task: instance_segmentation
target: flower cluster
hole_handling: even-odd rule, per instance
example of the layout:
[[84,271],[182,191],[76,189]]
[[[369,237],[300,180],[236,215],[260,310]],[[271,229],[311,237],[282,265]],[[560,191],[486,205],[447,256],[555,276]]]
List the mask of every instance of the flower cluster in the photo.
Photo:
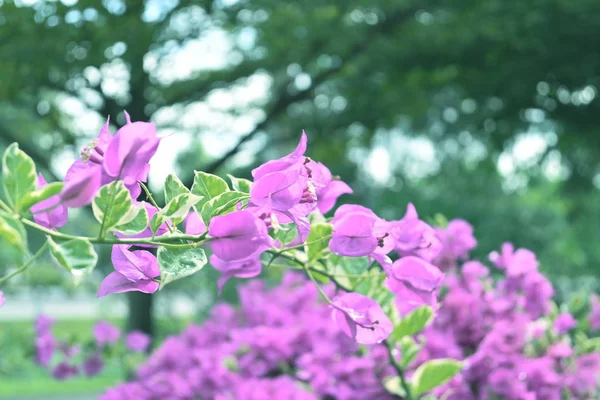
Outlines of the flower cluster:
[[[42,313],[37,319],[35,325],[35,360],[37,364],[49,370],[54,378],[58,380],[65,380],[82,374],[89,377],[99,374],[104,368],[106,354],[115,348],[118,344],[121,334],[120,330],[115,326],[105,321],[100,321],[92,328],[93,341],[89,343],[74,343],[61,340],[53,334],[52,329],[55,321]],[[132,331],[125,336],[124,341],[126,349],[131,352],[144,352],[148,349],[151,340],[149,336],[139,331]]]
[[[386,348],[381,344],[362,349],[331,322],[331,311],[319,298],[318,290],[300,274],[288,272],[277,287],[269,290],[262,281],[256,280],[239,287],[240,305],[239,311],[224,303],[214,307],[211,317],[201,325],[189,325],[181,335],[168,337],[138,370],[136,379],[108,390],[101,400],[193,399],[198,397],[222,400],[244,399],[255,400],[271,399],[314,400],[327,398],[341,400],[375,399],[382,400],[394,398],[385,391],[382,381],[395,372],[388,362]],[[330,295],[334,294],[335,288],[328,286],[323,289]]]
[[[531,400],[590,399],[599,396],[597,380],[600,376],[600,352],[584,353],[574,348],[573,335],[577,322],[569,312],[553,312],[551,300],[553,289],[551,284],[539,271],[535,254],[525,249],[516,249],[509,243],[504,244],[501,251],[491,253],[489,258],[497,273],[502,273],[501,279],[492,279],[490,269],[478,261],[459,262],[468,258],[468,252],[476,243],[472,236],[472,229],[462,221],[449,225],[447,229],[439,230],[444,249],[441,253],[448,271],[444,284],[446,293],[438,314],[432,325],[423,332],[424,348],[419,355],[414,366],[430,359],[448,357],[466,360],[466,369],[449,383],[436,389],[435,393],[444,398],[455,400],[484,399]],[[592,297],[590,325],[593,330],[600,328],[597,324],[599,308],[596,297]]]

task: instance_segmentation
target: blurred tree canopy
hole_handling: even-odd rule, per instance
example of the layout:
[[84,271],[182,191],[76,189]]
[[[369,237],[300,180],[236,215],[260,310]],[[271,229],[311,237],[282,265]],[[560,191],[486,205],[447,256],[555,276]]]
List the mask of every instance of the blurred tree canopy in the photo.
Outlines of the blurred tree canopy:
[[309,0],[131,1],[109,0],[18,1],[0,0],[0,137],[4,145],[17,140],[39,165],[58,176],[56,163],[75,153],[90,137],[108,114],[121,125],[125,108],[135,120],[152,119],[162,130],[191,138],[179,157],[180,171],[189,184],[193,168],[212,172],[247,171],[247,166],[281,154],[293,146],[303,128],[309,133],[312,157],[323,161],[357,190],[343,200],[362,202],[389,218],[399,218],[410,200],[424,216],[462,217],[473,223],[480,242],[480,258],[506,240],[537,251],[545,270],[557,275],[599,274],[600,251],[598,245],[600,136],[597,126],[600,107],[597,99],[600,76],[600,47],[593,33],[600,30],[600,2],[593,0],[533,0],[526,2],[491,0],[372,0]]

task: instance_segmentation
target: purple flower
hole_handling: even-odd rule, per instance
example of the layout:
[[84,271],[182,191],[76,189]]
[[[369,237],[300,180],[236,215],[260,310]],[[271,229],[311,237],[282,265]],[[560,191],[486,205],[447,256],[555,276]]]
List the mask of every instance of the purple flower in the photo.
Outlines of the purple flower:
[[560,314],[555,321],[554,326],[556,330],[559,334],[564,334],[568,332],[576,326],[577,322],[570,313],[566,312]]
[[499,269],[505,270],[508,277],[518,277],[537,270],[539,263],[534,253],[526,249],[519,249],[514,252],[514,246],[510,243],[504,243],[501,250],[501,253],[495,252],[490,253],[489,258]]
[[105,321],[99,321],[94,327],[92,332],[96,342],[97,346],[100,348],[107,344],[112,344],[116,342],[119,338],[121,334],[119,328]]
[[442,245],[439,239],[437,238],[435,230],[427,224],[419,219],[415,207],[409,202],[404,217],[398,221],[392,221],[390,232],[394,240],[395,248],[399,255],[404,256],[414,255],[430,262],[440,253]]
[[35,328],[37,335],[41,335],[50,331],[55,322],[55,320],[43,314],[40,314],[36,320],[35,324]]
[[329,169],[320,162],[311,161],[305,165],[309,172],[309,176],[314,186],[317,199],[317,207],[322,214],[325,214],[333,208],[337,200],[341,195],[353,193],[353,190],[345,183],[338,179],[334,179]]
[[332,220],[333,230],[332,238],[329,243],[329,247],[333,253],[346,256],[357,257],[372,255],[376,253],[383,256],[393,249],[393,241],[388,232],[390,226],[386,221],[379,218],[369,209],[364,207],[353,205],[344,205],[337,209]]
[[147,350],[151,342],[151,337],[145,333],[140,331],[135,330],[127,334],[125,341],[125,343],[128,349],[134,352],[143,352]]
[[142,122],[131,123],[126,112],[128,122],[112,137],[109,132],[109,119],[105,124],[98,137],[81,150],[82,157],[73,164],[68,171],[65,178],[65,185],[60,196],[64,204],[70,207],[81,207],[90,203],[100,187],[116,180],[122,180],[135,200],[141,191],[137,181],[146,181],[149,169],[148,163],[157,150],[160,139],[156,135],[155,124]]
[[5,303],[5,297],[3,292],[1,290],[0,293],[0,307],[2,307]]
[[439,228],[436,230],[439,238],[442,244],[442,248],[439,256],[438,257],[450,263],[454,263],[456,260],[465,259],[471,250],[476,247],[477,242],[473,235],[473,227],[466,221],[460,219],[456,219],[449,222],[448,226],[444,229]]
[[304,154],[307,148],[307,137],[305,132],[303,131],[299,142],[295,150],[291,153],[279,159],[269,161],[252,170],[252,175],[255,181],[270,173],[279,172],[298,167],[299,163],[301,166],[305,160]]
[[52,374],[53,378],[57,380],[66,380],[75,376],[79,373],[78,369],[74,366],[66,363],[65,362],[61,362],[53,369]]
[[600,301],[597,295],[593,294],[590,297],[590,301],[591,311],[588,319],[590,326],[590,330],[595,331],[600,330]]
[[567,358],[572,356],[574,352],[572,348],[568,343],[563,342],[559,342],[552,345],[548,350],[548,356],[559,359],[562,358]]
[[191,211],[186,218],[184,222],[185,228],[185,233],[189,235],[199,235],[204,233],[207,229],[206,225],[200,217],[195,211]]
[[212,254],[210,258],[210,262],[213,267],[221,273],[221,275],[217,282],[218,289],[220,294],[225,284],[231,277],[246,278],[251,278],[259,275],[262,269],[262,265],[259,258],[260,254],[254,254],[244,259],[231,261],[225,261]]
[[377,302],[366,296],[356,293],[344,293],[333,299],[333,311],[332,316],[338,327],[347,335],[361,344],[372,344],[379,343],[388,337],[391,333],[393,329],[393,325],[391,321],[385,314]]
[[436,297],[436,292],[444,278],[444,274],[435,266],[418,257],[408,256],[395,261],[387,273],[387,283],[390,289],[397,297],[397,304],[402,315],[405,314],[420,306],[425,305],[434,307],[437,302]]
[[35,339],[35,345],[36,363],[44,367],[48,366],[53,356],[56,349],[56,340],[51,332],[48,331],[38,335]]
[[161,276],[156,257],[149,252],[143,250],[139,250],[131,252],[126,245],[114,245],[112,250],[111,259],[116,271],[109,274],[101,283],[98,292],[98,297],[102,297],[110,294],[132,291],[139,291],[145,293],[154,293],[159,289],[159,283],[155,280]]
[[[61,227],[66,224],[68,217],[68,209],[64,204],[60,204],[60,196],[55,195],[32,206],[30,210],[32,213],[35,222],[49,229],[53,229],[57,227]],[[48,184],[41,173],[38,176],[36,185],[39,190]]]
[[89,377],[95,376],[101,372],[104,367],[104,362],[100,353],[96,352],[91,354],[84,360],[82,368],[85,375]]
[[261,252],[273,246],[273,241],[268,234],[268,230],[264,222],[247,210],[240,210],[221,216],[214,217],[210,222],[208,233],[213,238],[211,242],[211,248],[215,255],[222,260],[227,261],[239,260],[244,259],[257,252]]

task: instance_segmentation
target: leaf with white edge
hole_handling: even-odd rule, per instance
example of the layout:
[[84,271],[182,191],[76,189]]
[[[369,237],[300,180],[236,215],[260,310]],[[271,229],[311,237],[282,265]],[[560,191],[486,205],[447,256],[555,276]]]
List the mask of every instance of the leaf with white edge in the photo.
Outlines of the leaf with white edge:
[[159,213],[158,213],[153,216],[153,217],[150,222],[150,227],[153,234],[156,234],[158,230],[164,221],[165,217]]
[[227,175],[231,182],[233,190],[249,194],[251,188],[252,182],[252,181],[245,179],[241,178],[237,178],[229,174]]
[[134,207],[135,215],[133,219],[123,224],[116,226],[113,230],[128,236],[135,235],[141,233],[147,228],[148,224],[148,214],[146,208],[142,206]]
[[22,223],[17,219],[9,215],[3,213],[0,216],[0,243],[5,243],[17,249],[22,253],[27,253],[27,236],[26,231]]
[[433,319],[434,313],[431,307],[427,306],[421,306],[411,312],[401,319],[399,323],[395,325],[394,330],[389,338],[390,341],[395,342],[401,339],[402,337],[415,335],[425,329]]
[[196,207],[200,210],[204,204],[219,195],[229,190],[228,184],[220,177],[200,171],[195,171],[194,182],[191,189],[192,193],[199,196],[203,196],[205,198]]
[[281,243],[282,247],[290,243],[297,237],[299,232],[297,226],[292,223],[288,224],[280,225],[278,229],[272,229],[272,237]]
[[235,211],[236,204],[249,198],[249,195],[241,192],[233,191],[225,192],[213,198],[204,204],[200,212],[201,217],[207,227],[213,217],[226,214]]
[[59,242],[57,243],[49,237],[48,242],[50,246],[50,252],[59,264],[65,268],[77,277],[91,272],[96,265],[98,257],[90,241],[86,239],[75,239]]
[[64,182],[53,182],[41,188],[27,194],[23,198],[20,205],[20,208],[22,211],[30,209],[34,205],[53,196],[58,195],[61,191],[64,185]]
[[2,181],[3,189],[9,205],[18,212],[24,208],[22,204],[26,195],[36,190],[36,168],[32,159],[24,152],[20,150],[17,143],[13,143],[7,147],[3,155],[2,164]]
[[169,174],[165,181],[164,190],[165,202],[168,203],[177,196],[181,194],[189,194],[190,191],[175,174]]
[[329,252],[329,243],[333,229],[332,225],[327,223],[317,224],[311,225],[311,229],[306,241],[307,253],[309,260],[314,260],[320,258]]
[[157,256],[158,262],[161,272],[161,281],[160,288],[171,282],[191,275],[201,270],[207,264],[207,258],[203,249],[198,247],[180,248],[173,248],[159,247]]
[[175,196],[159,213],[165,217],[171,219],[174,225],[178,225],[180,223],[185,219],[189,212],[192,207],[202,200],[202,197],[195,195],[191,193],[182,193],[182,194]]
[[384,380],[383,383],[385,388],[388,392],[389,393],[401,397],[399,398],[404,398],[406,395],[406,393],[402,386],[400,378],[398,376],[394,376]]
[[99,190],[92,203],[92,207],[94,215],[101,224],[103,232],[105,233],[118,226],[126,224],[134,219],[137,216],[130,193],[124,185],[123,181],[115,181],[104,186]]
[[452,359],[433,359],[435,360],[430,360],[418,367],[411,379],[411,388],[412,395],[416,398],[441,385],[447,382],[460,372],[463,367],[463,363],[460,361]]

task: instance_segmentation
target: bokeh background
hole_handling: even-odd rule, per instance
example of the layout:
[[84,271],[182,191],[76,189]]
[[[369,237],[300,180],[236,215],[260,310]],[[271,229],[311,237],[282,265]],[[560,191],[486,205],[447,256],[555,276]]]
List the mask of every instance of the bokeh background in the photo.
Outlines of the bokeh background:
[[[401,218],[409,201],[431,222],[462,217],[473,224],[480,245],[474,255],[483,259],[506,240],[536,251],[543,269],[558,287],[557,299],[566,300],[574,291],[593,291],[600,272],[600,193],[600,42],[600,2],[593,0],[533,0],[527,1],[475,0],[222,0],[218,1],[122,0],[0,0],[0,151],[14,140],[31,156],[49,181],[61,179],[81,147],[95,136],[108,115],[116,128],[125,122],[123,109],[135,119],[155,122],[161,135],[168,135],[153,162],[149,183],[160,200],[164,177],[175,171],[189,186],[195,170],[247,177],[252,166],[291,151],[304,128],[309,137],[309,156],[324,162],[356,190],[341,201],[367,205],[386,218]],[[96,274],[79,283],[46,260],[4,288],[10,301],[0,312],[0,396],[34,396],[98,391],[120,377],[118,368],[100,378],[56,384],[31,362],[32,319],[41,311],[57,317],[65,334],[85,337],[96,320],[104,318],[162,336],[176,331],[188,321],[201,319],[217,296],[210,267],[185,282],[174,284],[152,298],[141,294],[119,295],[98,301],[93,298],[99,281],[111,269],[108,248],[104,248]],[[74,212],[67,230],[87,234],[93,227],[90,211]],[[1,248],[0,274],[14,268],[12,255]],[[234,283],[229,285],[223,298],[235,301]]]

